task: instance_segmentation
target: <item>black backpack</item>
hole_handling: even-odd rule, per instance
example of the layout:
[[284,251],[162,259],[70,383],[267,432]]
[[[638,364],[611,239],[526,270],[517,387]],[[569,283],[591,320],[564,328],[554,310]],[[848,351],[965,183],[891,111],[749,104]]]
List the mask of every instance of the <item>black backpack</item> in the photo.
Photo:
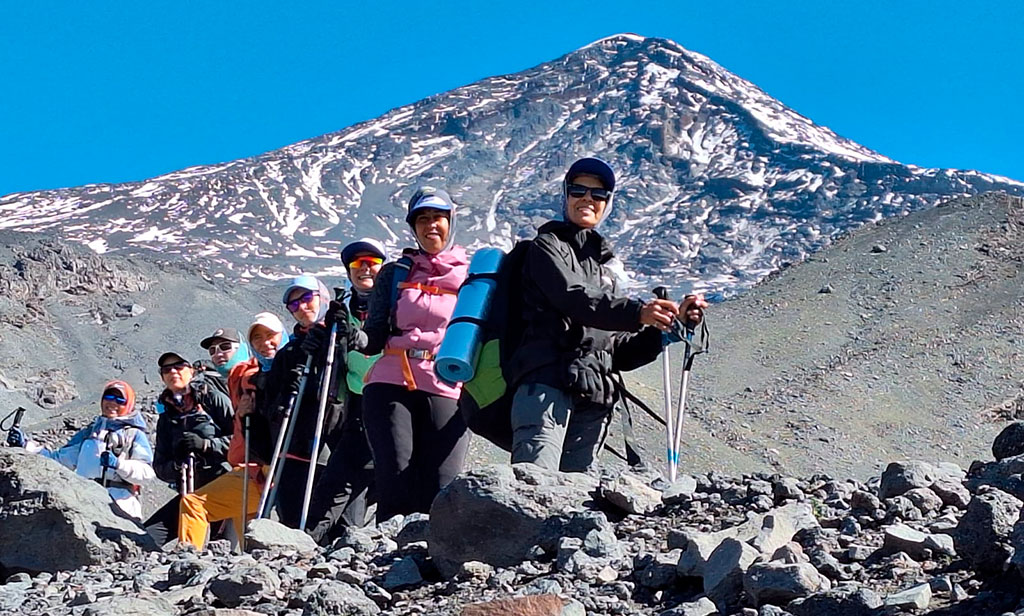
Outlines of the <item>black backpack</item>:
[[204,361],[196,361],[193,366],[194,375],[193,380],[198,390],[200,390],[204,387],[211,387],[221,392],[230,400],[230,396],[227,383],[226,377],[220,374],[211,363]]

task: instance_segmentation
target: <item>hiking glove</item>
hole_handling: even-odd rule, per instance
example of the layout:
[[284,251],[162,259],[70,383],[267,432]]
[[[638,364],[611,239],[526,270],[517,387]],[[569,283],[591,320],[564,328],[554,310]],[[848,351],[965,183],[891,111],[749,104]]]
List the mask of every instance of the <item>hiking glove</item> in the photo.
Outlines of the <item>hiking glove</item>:
[[325,320],[328,330],[333,324],[337,323],[339,327],[339,336],[343,327],[347,327],[349,314],[348,309],[344,302],[337,300],[332,300],[329,305]]
[[20,428],[14,427],[9,430],[7,438],[7,444],[12,447],[26,447],[28,439],[25,433]]
[[588,400],[602,406],[609,407],[613,405],[615,398],[615,386],[607,372],[607,368],[598,356],[591,354],[574,359],[568,369],[569,387],[578,397]]
[[119,464],[119,459],[113,452],[109,451],[103,451],[100,457],[100,462],[101,466],[106,468],[113,469],[117,469]]
[[203,452],[209,447],[209,441],[193,431],[185,431],[179,439],[176,445],[176,449],[179,455],[186,455],[191,452]]
[[327,329],[319,325],[313,325],[307,332],[305,337],[300,344],[300,349],[308,355],[314,355],[319,353],[321,348],[325,346],[328,335]]

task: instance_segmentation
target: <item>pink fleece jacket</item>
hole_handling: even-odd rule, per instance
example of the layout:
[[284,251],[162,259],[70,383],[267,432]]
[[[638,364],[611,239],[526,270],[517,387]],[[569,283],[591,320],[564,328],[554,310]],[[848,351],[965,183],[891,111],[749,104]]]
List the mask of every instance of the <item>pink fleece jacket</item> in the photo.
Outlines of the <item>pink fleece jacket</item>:
[[[402,333],[388,338],[384,355],[374,363],[367,375],[366,383],[386,383],[408,386],[402,370],[402,357],[388,352],[392,349],[415,349],[426,350],[436,355],[440,347],[456,303],[456,294],[435,295],[415,288],[407,288],[400,291],[395,310],[395,324]],[[430,255],[421,251],[413,257],[413,265],[405,282],[457,291],[467,275],[468,259],[465,250],[457,245],[436,255]],[[433,360],[408,358],[417,389],[448,398],[457,399],[461,391],[461,385],[452,386],[439,380],[435,374]]]

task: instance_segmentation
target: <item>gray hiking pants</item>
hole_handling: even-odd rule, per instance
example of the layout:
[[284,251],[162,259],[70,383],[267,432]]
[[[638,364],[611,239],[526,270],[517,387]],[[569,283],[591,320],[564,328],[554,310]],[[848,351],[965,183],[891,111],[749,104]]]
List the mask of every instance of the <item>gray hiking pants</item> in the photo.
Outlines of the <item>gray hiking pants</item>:
[[513,435],[512,463],[529,462],[550,470],[560,470],[564,472],[586,472],[592,467],[606,437],[611,415],[609,409],[573,400],[572,396],[566,391],[545,384],[529,383],[518,386],[513,399],[511,416]]

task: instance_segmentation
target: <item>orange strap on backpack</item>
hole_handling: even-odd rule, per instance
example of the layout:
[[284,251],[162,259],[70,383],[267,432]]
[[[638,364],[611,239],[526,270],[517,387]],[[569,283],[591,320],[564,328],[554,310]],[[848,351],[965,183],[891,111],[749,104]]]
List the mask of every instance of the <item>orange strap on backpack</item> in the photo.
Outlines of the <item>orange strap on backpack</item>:
[[427,285],[420,283],[400,282],[398,285],[399,290],[412,288],[431,295],[441,295],[446,294],[453,295],[457,295],[459,291],[455,291],[435,286]]
[[410,356],[416,359],[431,361],[435,359],[436,355],[430,351],[417,349],[409,349],[388,348],[383,351],[385,355],[401,356],[401,360],[403,377],[406,382],[406,386],[409,391],[413,391],[418,390],[409,360]]

